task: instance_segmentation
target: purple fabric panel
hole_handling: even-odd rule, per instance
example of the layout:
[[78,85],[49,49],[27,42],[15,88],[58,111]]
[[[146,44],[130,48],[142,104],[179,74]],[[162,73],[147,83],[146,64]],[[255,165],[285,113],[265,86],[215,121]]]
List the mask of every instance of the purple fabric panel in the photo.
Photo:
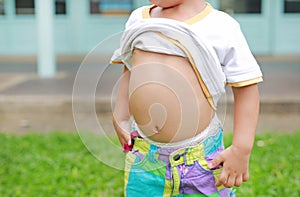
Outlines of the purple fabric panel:
[[236,196],[231,194],[231,189],[229,188],[225,188],[219,191],[220,197],[233,197]]
[[221,145],[217,150],[218,151],[216,151],[211,154],[205,156],[206,161],[208,161],[208,162],[212,160],[220,154],[224,149]]
[[180,167],[178,166],[179,173],[181,177],[181,182],[180,193],[183,194],[194,194],[199,193],[207,195],[213,194],[213,193],[217,192],[217,188],[215,186],[215,179],[212,171],[208,171],[204,169],[196,162],[194,165],[190,166],[186,166],[184,165]]

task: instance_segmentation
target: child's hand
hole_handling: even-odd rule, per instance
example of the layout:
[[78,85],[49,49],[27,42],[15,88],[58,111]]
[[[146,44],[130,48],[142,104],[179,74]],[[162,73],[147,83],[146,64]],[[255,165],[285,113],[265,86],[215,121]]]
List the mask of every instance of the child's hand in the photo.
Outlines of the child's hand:
[[126,145],[131,146],[130,130],[131,126],[130,121],[118,121],[114,119],[113,124],[114,122],[114,127],[117,133],[118,138],[122,146]]
[[220,165],[223,165],[223,169],[221,174],[217,182],[216,183],[216,187],[223,185],[226,187],[241,186],[242,183],[247,181],[249,178],[248,168],[250,153],[246,154],[237,147],[233,145],[226,149],[208,164],[209,169],[210,168],[215,168]]

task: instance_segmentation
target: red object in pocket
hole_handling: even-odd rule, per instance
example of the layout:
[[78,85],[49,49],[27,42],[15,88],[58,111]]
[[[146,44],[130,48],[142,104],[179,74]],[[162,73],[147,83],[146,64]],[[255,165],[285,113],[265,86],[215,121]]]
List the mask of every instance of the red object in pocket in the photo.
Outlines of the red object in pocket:
[[126,152],[124,153],[131,151],[133,149],[134,139],[134,138],[139,136],[138,132],[137,131],[133,131],[135,132],[132,132],[130,136],[131,138],[131,145],[126,144],[128,143],[122,145],[123,147],[123,152]]
[[133,145],[129,145],[126,143],[127,144],[123,144],[123,152],[126,152],[124,153],[131,151],[133,147]]

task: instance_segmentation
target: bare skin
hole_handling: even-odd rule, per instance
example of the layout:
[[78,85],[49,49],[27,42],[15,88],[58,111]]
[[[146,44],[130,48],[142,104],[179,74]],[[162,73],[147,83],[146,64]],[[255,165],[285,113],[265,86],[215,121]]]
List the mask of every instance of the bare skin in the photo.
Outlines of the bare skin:
[[[133,53],[132,70],[130,80],[130,110],[141,130],[152,140],[160,142],[174,142],[181,141],[185,139],[191,138],[200,133],[208,126],[212,118],[213,110],[206,99],[192,68],[188,60],[182,57],[143,51],[135,49]],[[195,117],[199,120],[193,124],[191,123],[191,119]],[[147,82],[147,77],[152,81],[141,86],[140,83]],[[188,109],[187,113],[183,113],[183,109]],[[153,72],[153,76],[148,76]],[[154,108],[151,110],[151,105]]]
[[150,16],[151,14],[151,18],[167,18],[180,21],[184,21],[191,18],[195,16],[205,9],[206,5],[207,5],[205,1],[203,0],[151,0],[149,1],[153,4],[157,6],[151,10]]
[[259,93],[257,84],[247,86],[238,88],[233,88],[234,98],[234,133],[232,141],[232,145],[229,147],[219,155],[211,162],[209,167],[213,168],[223,163],[223,169],[216,186],[224,185],[225,187],[241,186],[241,184],[249,179],[249,175],[248,170],[249,160],[251,152],[253,145],[256,127],[258,118],[259,110]]
[[[176,136],[168,135],[166,134],[179,125],[169,123],[178,120],[178,101],[173,91],[157,83],[140,86],[136,85],[133,86],[134,91],[129,94],[130,84],[135,84],[131,75],[125,67],[124,74],[121,80],[116,100],[113,122],[121,144],[131,143],[129,138],[130,126],[128,121],[132,112],[139,124],[144,125],[152,118],[153,122],[144,128],[144,132],[148,134],[154,140],[165,142],[170,141],[176,141],[191,136],[194,132],[183,135]],[[259,93],[257,83],[242,87],[233,87],[233,92],[235,100],[234,109],[234,129],[232,145],[226,149],[208,164],[211,169],[223,164],[223,169],[216,186],[224,185],[226,187],[240,186],[241,184],[249,179],[248,167],[249,163],[249,159],[253,144],[257,122],[259,109]],[[208,113],[208,119],[200,114],[199,126],[196,133],[199,133],[208,123],[211,117],[211,110],[203,98],[203,92],[197,88],[199,84],[195,85],[195,80],[190,74],[188,69],[183,69],[179,66],[183,64],[188,65],[187,61],[173,56],[171,57],[160,57],[161,54],[151,54],[136,50],[133,56],[134,64],[137,68],[141,65],[141,61],[145,61],[149,56],[153,63],[153,59],[163,65],[168,65],[182,73],[190,84],[197,96],[198,106],[197,110],[203,111]],[[200,12],[205,8],[206,2],[203,0],[151,0],[149,1],[157,6],[151,10],[150,17],[163,18],[168,18],[181,21],[187,20]],[[162,105],[154,105],[150,114],[142,115],[151,104],[158,103]],[[154,120],[154,114],[163,114],[167,112],[168,116],[162,116],[161,119]],[[157,92],[163,96],[157,97]],[[144,106],[145,109],[140,108],[136,106]],[[155,127],[157,130],[159,134],[155,133]],[[163,137],[154,137],[159,135]],[[166,80],[163,76],[161,79]],[[144,101],[140,101],[143,97]]]

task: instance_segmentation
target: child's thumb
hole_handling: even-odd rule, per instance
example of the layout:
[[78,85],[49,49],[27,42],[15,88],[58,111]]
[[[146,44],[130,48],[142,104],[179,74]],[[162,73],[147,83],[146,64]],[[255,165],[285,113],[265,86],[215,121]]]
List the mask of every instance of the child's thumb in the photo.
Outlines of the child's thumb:
[[218,155],[218,156],[208,163],[208,167],[211,169],[219,167],[223,162],[223,159],[221,155]]

